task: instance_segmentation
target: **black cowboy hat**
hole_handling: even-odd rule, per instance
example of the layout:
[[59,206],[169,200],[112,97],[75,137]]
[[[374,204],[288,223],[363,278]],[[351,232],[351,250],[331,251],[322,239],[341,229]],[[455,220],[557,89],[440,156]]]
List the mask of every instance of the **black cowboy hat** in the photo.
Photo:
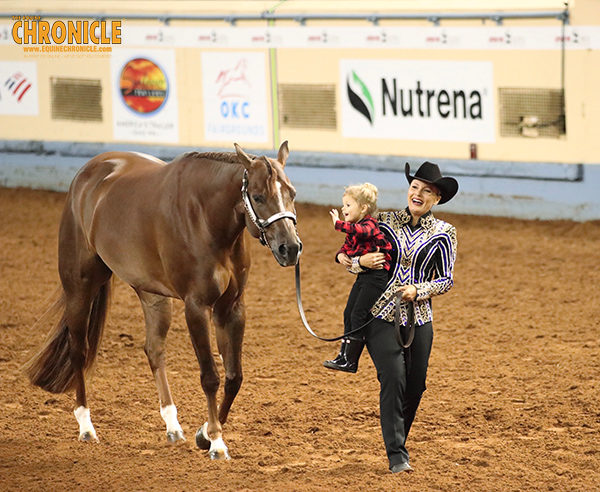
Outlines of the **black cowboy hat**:
[[408,181],[410,183],[415,179],[435,185],[439,189],[441,196],[439,203],[440,204],[446,203],[454,197],[458,190],[459,186],[457,180],[451,177],[442,177],[442,175],[438,165],[427,161],[419,167],[414,176],[410,176],[410,167],[409,163],[405,163],[405,174]]

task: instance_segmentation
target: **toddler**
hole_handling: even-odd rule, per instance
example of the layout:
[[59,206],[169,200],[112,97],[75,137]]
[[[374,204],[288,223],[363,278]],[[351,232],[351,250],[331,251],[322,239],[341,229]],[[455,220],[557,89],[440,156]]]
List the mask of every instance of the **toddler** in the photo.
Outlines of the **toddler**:
[[[335,229],[346,234],[345,242],[336,255],[336,261],[349,268],[354,264],[360,266],[360,256],[367,253],[380,251],[385,254],[385,263],[382,269],[373,270],[365,269],[358,275],[349,295],[344,314],[344,333],[346,334],[364,325],[370,317],[370,310],[385,289],[388,279],[391,245],[380,230],[376,220],[371,216],[377,209],[377,189],[371,182],[347,187],[344,192],[342,210],[343,220],[340,220],[338,210],[332,209],[330,213]],[[346,372],[357,373],[358,361],[365,344],[362,331],[343,337],[340,351],[336,358],[324,362],[325,367]]]

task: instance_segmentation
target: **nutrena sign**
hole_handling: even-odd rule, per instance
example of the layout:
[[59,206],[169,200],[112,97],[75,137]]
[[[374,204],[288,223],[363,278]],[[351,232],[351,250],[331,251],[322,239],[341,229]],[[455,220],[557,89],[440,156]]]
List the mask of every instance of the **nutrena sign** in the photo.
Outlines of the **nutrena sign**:
[[495,138],[495,124],[493,72],[491,62],[387,60],[340,60],[340,88],[342,112],[342,131],[344,137],[467,142],[493,142]]

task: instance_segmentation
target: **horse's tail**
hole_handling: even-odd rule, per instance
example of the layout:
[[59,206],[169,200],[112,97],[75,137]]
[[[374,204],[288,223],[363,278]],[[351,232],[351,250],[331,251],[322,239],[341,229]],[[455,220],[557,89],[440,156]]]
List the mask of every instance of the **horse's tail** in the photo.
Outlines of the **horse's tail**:
[[[73,368],[70,357],[71,341],[66,318],[65,305],[65,293],[59,288],[51,300],[51,305],[36,325],[61,315],[60,319],[49,333],[44,344],[37,353],[24,365],[23,370],[32,383],[51,393],[64,393],[74,389],[75,385]],[[92,369],[98,352],[111,299],[111,280],[102,286],[92,303],[86,337],[87,347],[84,368],[86,374]]]

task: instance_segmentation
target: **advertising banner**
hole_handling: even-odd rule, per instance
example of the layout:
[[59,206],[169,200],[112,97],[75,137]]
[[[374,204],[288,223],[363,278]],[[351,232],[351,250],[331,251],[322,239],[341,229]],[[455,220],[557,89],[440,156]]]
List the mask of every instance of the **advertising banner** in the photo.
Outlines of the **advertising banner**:
[[495,127],[493,71],[491,62],[386,60],[347,60],[340,60],[340,87],[343,137],[352,138],[376,138],[387,139],[466,142],[495,142]]
[[173,50],[144,50],[114,49],[111,61],[111,69],[113,85],[113,124],[114,140],[121,141],[179,143],[178,108],[176,81],[175,54]]
[[0,61],[0,114],[5,115],[23,115],[38,116],[38,94],[37,67],[35,62]]
[[205,140],[212,141],[268,142],[268,120],[266,62],[264,53],[206,52],[202,54],[202,72],[205,127]]

